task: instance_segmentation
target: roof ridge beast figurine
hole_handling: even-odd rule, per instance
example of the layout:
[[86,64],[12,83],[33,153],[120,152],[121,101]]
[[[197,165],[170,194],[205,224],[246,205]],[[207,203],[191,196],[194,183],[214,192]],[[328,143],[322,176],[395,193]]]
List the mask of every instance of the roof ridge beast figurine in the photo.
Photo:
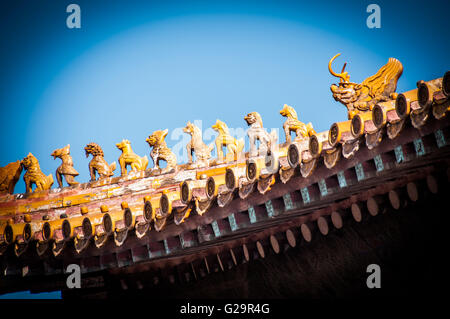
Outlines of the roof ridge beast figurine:
[[110,177],[114,175],[114,171],[116,168],[116,162],[114,162],[109,165],[104,158],[104,153],[102,149],[98,144],[91,142],[84,148],[86,156],[87,158],[90,153],[93,157],[89,164],[89,169],[91,178],[91,182],[96,180],[96,171],[99,176],[99,179]]
[[391,94],[395,92],[397,86],[397,82],[403,71],[403,67],[400,61],[394,58],[389,58],[388,63],[381,67],[376,74],[367,78],[360,84],[350,82],[350,77],[348,73],[344,71],[347,63],[344,63],[341,73],[334,72],[331,67],[332,63],[341,53],[337,53],[328,63],[328,71],[334,76],[340,78],[339,85],[332,84],[330,88],[333,94],[334,99],[340,102],[346,106],[348,110],[348,120],[352,119],[354,115],[363,112],[371,111],[375,104],[381,101],[385,101],[391,98]]
[[[165,137],[166,137],[168,133],[168,129],[163,130],[158,130],[153,132],[146,140],[150,147],[154,147],[151,152],[150,155],[154,163],[154,170],[160,170],[161,174],[167,173],[176,170],[177,159],[176,156],[167,145],[165,141]],[[164,160],[167,164],[166,168],[162,169],[159,166],[159,160]]]
[[121,169],[121,176],[127,175],[127,165],[130,165],[131,171],[136,172],[145,170],[148,164],[148,159],[146,155],[141,157],[134,153],[131,147],[131,144],[129,140],[124,139],[119,143],[115,144],[117,148],[122,151],[122,153],[119,158],[119,162]]
[[63,148],[57,149],[53,151],[51,155],[54,159],[59,158],[62,160],[62,164],[57,168],[56,172],[56,176],[59,188],[63,188],[62,176],[65,176],[66,181],[70,186],[79,184],[79,182],[75,181],[74,177],[80,174],[74,169],[73,164],[73,160],[70,154],[70,143]]
[[35,191],[39,191],[46,190],[50,189],[54,181],[51,173],[47,176],[41,171],[39,163],[36,157],[30,152],[21,162],[23,166],[27,171],[23,178],[25,182],[26,186],[26,192],[31,194],[32,190],[32,184],[36,185]]

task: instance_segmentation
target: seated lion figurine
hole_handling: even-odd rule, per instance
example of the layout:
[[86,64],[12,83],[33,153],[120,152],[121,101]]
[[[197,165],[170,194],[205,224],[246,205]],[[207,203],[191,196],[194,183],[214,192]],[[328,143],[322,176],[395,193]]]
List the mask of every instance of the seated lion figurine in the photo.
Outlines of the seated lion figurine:
[[99,176],[99,179],[110,177],[114,175],[114,171],[116,168],[116,162],[108,164],[104,158],[104,153],[101,147],[97,144],[92,142],[85,146],[85,152],[87,158],[90,153],[93,157],[89,164],[89,169],[90,173],[91,181],[96,181],[96,171]]
[[26,192],[31,194],[32,190],[32,184],[36,185],[35,191],[39,191],[46,190],[50,189],[54,181],[51,173],[47,176],[41,171],[39,163],[36,157],[31,153],[26,157],[21,162],[25,170],[27,170],[23,178],[25,182],[26,186]]

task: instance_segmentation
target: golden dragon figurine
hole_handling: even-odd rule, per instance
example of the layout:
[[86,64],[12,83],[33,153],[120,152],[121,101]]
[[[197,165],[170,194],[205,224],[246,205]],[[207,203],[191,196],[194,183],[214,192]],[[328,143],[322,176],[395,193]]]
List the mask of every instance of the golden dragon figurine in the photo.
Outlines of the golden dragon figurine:
[[400,61],[394,58],[389,58],[387,64],[380,68],[376,74],[367,78],[360,84],[350,82],[349,72],[345,72],[346,62],[343,66],[341,73],[334,72],[331,66],[333,62],[341,53],[337,53],[328,63],[328,71],[334,76],[340,78],[339,85],[333,84],[330,88],[335,100],[340,102],[346,106],[348,110],[348,120],[352,119],[354,115],[363,112],[371,111],[375,104],[381,101],[385,101],[391,98],[391,94],[395,92],[397,86],[397,82],[403,71],[403,67]]

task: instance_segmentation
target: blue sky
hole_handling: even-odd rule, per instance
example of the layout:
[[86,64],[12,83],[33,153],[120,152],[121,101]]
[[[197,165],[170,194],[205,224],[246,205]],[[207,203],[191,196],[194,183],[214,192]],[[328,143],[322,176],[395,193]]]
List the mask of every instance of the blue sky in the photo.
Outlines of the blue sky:
[[[338,81],[328,73],[327,64],[330,58],[340,51],[343,55],[334,62],[338,70],[345,61],[352,81],[360,82],[377,71],[392,56],[403,62],[404,72],[398,83],[398,91],[413,89],[417,80],[428,80],[442,76],[449,67],[448,13],[450,5],[447,1],[379,1],[130,1],[87,1],[3,0],[0,5],[0,99],[1,137],[0,166],[21,159],[31,152],[38,158],[44,173],[54,173],[61,162],[50,157],[52,151],[69,143],[80,183],[89,181],[88,162],[82,148],[91,141],[103,146],[108,163],[117,160],[121,153],[114,145],[125,138],[131,141],[134,151],[141,156],[151,151],[144,139],[155,130],[169,128],[168,145],[179,147],[190,139],[179,131],[188,121],[202,120],[203,129],[210,127],[219,118],[232,127],[246,127],[243,117],[250,111],[260,112],[266,128],[281,128],[284,120],[278,113],[284,103],[294,106],[302,122],[312,122],[317,131],[327,130],[333,122],[346,119],[346,108],[332,99],[329,86]],[[81,29],[67,29],[66,24],[66,8],[71,2],[81,6]],[[367,7],[372,2],[381,7],[381,29],[369,29],[366,25]],[[22,178],[16,186],[16,192],[25,192]]]

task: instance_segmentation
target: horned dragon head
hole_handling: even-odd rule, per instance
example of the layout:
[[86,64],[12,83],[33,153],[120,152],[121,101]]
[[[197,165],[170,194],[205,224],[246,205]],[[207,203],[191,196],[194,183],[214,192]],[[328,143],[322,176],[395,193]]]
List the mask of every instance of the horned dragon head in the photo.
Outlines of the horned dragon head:
[[336,58],[342,54],[338,53],[329,61],[328,65],[328,69],[331,74],[336,77],[341,79],[338,85],[332,84],[330,88],[333,94],[334,99],[346,105],[356,101],[359,95],[359,90],[361,90],[361,85],[359,84],[350,82],[350,78],[349,74],[345,70],[347,63],[344,64],[340,73],[334,72],[331,65]]
[[341,73],[334,72],[331,66],[333,62],[340,54],[334,56],[328,63],[329,72],[334,76],[340,78],[338,85],[334,84],[330,87],[335,100],[340,102],[346,106],[348,110],[349,120],[357,113],[361,111],[365,112],[370,110],[377,102],[389,99],[396,89],[397,82],[403,71],[403,67],[400,61],[394,58],[389,58],[388,62],[379,69],[377,73],[367,78],[361,84],[350,82],[350,75],[345,71],[346,63],[343,66]]

